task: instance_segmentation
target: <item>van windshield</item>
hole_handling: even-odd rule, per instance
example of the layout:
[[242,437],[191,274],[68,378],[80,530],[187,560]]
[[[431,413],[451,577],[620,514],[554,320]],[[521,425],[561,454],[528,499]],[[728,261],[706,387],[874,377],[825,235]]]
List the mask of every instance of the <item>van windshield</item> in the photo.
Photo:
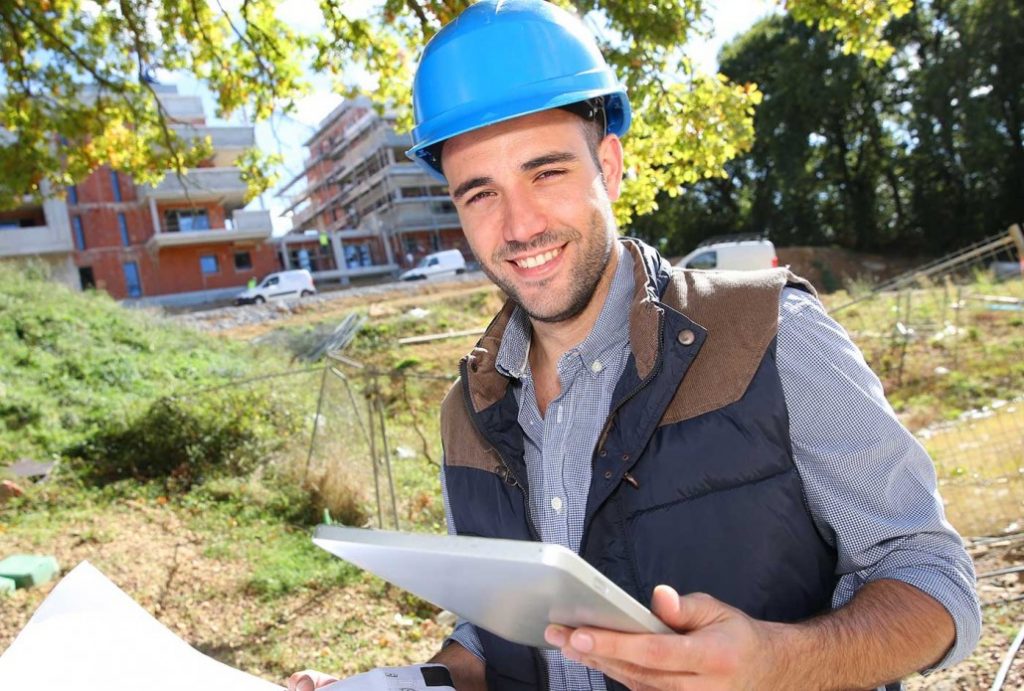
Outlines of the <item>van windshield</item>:
[[[416,265],[416,268],[424,268],[430,265],[430,260],[432,259],[431,255],[427,255],[420,260]],[[436,258],[435,261],[436,264]]]

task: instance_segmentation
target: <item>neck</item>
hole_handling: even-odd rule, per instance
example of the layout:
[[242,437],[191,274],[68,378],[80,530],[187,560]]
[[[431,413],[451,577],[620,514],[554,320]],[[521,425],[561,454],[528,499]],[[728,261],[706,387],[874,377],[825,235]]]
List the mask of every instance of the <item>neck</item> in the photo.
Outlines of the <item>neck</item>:
[[591,331],[606,301],[619,261],[625,260],[621,243],[615,239],[608,263],[595,289],[592,299],[580,313],[569,319],[558,322],[543,322],[531,319],[532,335],[529,355],[531,368],[535,370],[543,365],[556,363],[563,354],[583,342]]

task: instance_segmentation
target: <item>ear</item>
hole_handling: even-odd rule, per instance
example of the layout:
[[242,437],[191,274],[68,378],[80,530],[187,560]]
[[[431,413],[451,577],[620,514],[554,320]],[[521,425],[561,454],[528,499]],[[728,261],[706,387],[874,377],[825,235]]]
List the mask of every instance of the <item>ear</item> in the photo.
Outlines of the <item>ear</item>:
[[598,152],[603,176],[609,199],[614,203],[620,196],[623,173],[623,151],[621,140],[614,134],[607,134],[599,145]]

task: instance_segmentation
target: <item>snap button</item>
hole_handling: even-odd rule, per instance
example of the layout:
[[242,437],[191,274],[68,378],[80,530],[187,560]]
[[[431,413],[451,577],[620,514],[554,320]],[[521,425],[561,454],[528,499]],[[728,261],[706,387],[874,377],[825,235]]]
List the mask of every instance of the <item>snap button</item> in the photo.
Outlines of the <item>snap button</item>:
[[630,455],[628,454],[623,454],[622,456],[622,460],[625,461],[629,461],[630,459]]
[[605,471],[604,476],[605,479],[611,479],[613,474],[611,471]]
[[605,449],[601,449],[599,453],[599,456],[603,458],[607,456],[607,452]]
[[682,345],[688,346],[694,343],[696,339],[696,337],[693,331],[689,329],[685,329],[680,331],[677,337],[678,342]]

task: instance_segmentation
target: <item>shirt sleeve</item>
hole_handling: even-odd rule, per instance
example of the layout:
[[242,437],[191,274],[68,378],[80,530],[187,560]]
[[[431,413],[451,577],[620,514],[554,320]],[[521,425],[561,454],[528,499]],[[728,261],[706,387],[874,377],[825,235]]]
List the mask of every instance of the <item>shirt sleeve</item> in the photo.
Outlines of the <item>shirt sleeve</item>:
[[[452,633],[444,642],[442,648],[446,647],[452,643],[457,643],[481,660],[484,661],[483,649],[474,625],[459,617]],[[445,471],[442,463],[440,478],[443,503],[448,534],[453,535],[457,533],[447,494],[447,486],[445,480]]]
[[961,539],[945,517],[932,461],[911,433],[902,426],[885,397],[881,383],[842,327],[828,316],[816,298],[801,291],[786,288],[781,298],[777,351],[777,365],[788,411],[794,460],[801,477],[811,513],[821,533],[837,550],[839,581],[833,597],[833,609],[848,603],[865,583],[886,578],[904,581],[933,597],[947,609],[955,623],[957,640],[937,667],[948,667],[964,659],[975,648],[980,635],[981,615],[975,587],[975,570]]

